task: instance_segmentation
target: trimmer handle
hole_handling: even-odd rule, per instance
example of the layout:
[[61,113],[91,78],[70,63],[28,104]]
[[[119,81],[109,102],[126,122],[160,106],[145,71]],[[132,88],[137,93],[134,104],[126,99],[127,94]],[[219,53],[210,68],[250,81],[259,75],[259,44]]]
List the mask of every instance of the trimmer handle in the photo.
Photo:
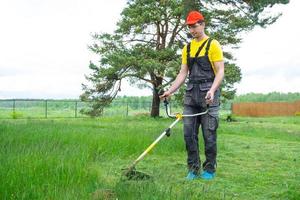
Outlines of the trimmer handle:
[[164,104],[166,111],[168,117],[172,118],[176,118],[177,117],[173,116],[170,115],[168,107],[169,103],[166,97],[163,102],[164,102]]
[[165,97],[163,103],[164,101],[164,105],[165,107],[168,106],[169,103]]
[[209,109],[209,104],[206,104],[206,111],[199,113],[193,114],[189,114],[183,115],[185,114],[178,114],[180,113],[176,114],[177,115],[171,114],[169,113],[169,109],[168,105],[169,103],[166,98],[165,98],[163,102],[164,102],[164,104],[166,111],[168,117],[173,118],[181,118],[182,120],[182,117],[192,117],[202,115],[208,113]]
[[208,110],[210,105],[208,104],[206,104],[206,109]]

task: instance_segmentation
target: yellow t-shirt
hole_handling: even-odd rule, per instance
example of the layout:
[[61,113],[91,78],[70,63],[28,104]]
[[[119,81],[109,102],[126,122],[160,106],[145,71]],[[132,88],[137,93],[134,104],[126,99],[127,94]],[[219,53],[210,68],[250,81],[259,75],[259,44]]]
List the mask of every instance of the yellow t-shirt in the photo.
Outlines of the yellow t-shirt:
[[[214,71],[216,74],[216,70],[214,66],[213,62],[222,61],[223,59],[223,52],[221,46],[217,40],[213,39],[210,45],[208,56]],[[195,55],[199,48],[208,38],[205,38],[200,41],[199,42],[194,39],[191,41],[190,50],[190,57],[195,57]],[[187,45],[185,45],[182,51],[182,64],[187,64]],[[207,42],[199,54],[199,56],[204,56],[206,51],[206,49],[205,51],[208,42]]]

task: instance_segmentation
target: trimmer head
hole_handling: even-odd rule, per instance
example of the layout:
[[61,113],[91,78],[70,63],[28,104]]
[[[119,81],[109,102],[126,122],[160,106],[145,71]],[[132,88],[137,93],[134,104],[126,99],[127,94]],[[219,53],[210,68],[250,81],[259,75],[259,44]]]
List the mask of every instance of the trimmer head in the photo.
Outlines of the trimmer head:
[[143,172],[138,171],[134,168],[136,167],[131,167],[127,169],[123,169],[124,171],[123,175],[129,180],[146,180],[151,178],[151,176]]

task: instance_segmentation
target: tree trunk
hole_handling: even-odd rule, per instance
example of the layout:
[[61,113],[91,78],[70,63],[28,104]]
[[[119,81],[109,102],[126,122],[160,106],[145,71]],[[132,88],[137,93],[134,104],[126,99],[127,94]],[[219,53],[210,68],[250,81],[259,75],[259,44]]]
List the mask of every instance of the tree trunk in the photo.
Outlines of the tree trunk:
[[151,111],[151,117],[158,117],[159,115],[160,101],[158,91],[155,87],[153,90],[152,106]]
[[158,117],[159,115],[160,101],[158,91],[159,93],[159,89],[162,84],[163,80],[161,77],[158,77],[153,74],[152,74],[151,78],[155,80],[155,84],[153,84],[153,93],[152,104],[151,113],[151,117]]

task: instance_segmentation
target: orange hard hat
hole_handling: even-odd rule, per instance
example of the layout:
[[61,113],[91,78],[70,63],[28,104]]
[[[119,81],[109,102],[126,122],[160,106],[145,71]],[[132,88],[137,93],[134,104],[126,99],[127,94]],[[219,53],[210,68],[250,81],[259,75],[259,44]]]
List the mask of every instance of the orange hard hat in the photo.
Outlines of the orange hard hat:
[[186,22],[187,25],[191,25],[197,23],[199,21],[204,21],[204,17],[203,16],[200,12],[196,11],[193,11],[189,12],[189,13],[187,17]]

